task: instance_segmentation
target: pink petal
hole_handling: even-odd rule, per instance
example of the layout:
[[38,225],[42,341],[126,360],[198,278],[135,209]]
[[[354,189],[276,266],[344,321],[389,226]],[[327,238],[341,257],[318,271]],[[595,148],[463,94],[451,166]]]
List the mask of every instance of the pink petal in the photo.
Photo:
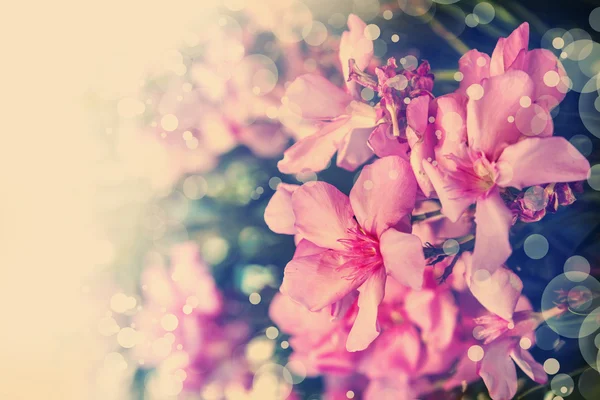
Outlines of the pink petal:
[[530,377],[534,381],[541,384],[545,384],[548,380],[547,374],[544,370],[542,365],[537,362],[531,355],[528,351],[523,349],[516,345],[510,355],[514,361],[526,375]]
[[303,257],[321,253],[328,249],[320,247],[306,239],[301,239],[297,245],[294,253],[294,257]]
[[415,175],[416,180],[423,194],[428,198],[434,196],[435,190],[428,176],[422,166],[424,161],[435,159],[435,153],[434,148],[437,143],[437,141],[432,125],[431,129],[427,129],[419,138],[411,127],[406,128],[406,134],[411,147],[410,158],[410,162]]
[[[530,77],[534,84],[534,91],[532,96],[532,100],[548,109],[552,108],[561,102],[564,98],[568,89],[563,79],[566,75],[566,71],[556,56],[551,51],[544,49],[533,49],[535,50],[520,53],[511,68],[525,71]],[[556,83],[553,79],[545,79],[547,72],[556,73],[558,80]]]
[[419,136],[423,134],[426,130],[428,125],[429,109],[430,97],[427,95],[423,95],[411,100],[411,101],[406,108],[406,113],[407,123]]
[[315,74],[305,74],[295,79],[288,87],[285,94],[288,100],[288,105],[292,111],[306,119],[329,120],[345,114],[346,108],[352,99],[352,97],[322,76]]
[[407,155],[409,148],[408,143],[400,141],[398,137],[393,136],[392,130],[390,124],[381,124],[373,130],[368,140],[369,145],[373,151],[378,157],[393,156],[399,156],[407,160]]
[[400,232],[392,228],[390,228],[383,233],[380,238],[380,250],[384,263],[386,271],[398,282],[415,289],[421,288],[423,281],[423,276],[425,268],[425,262],[421,240],[415,235]]
[[292,207],[292,193],[301,186],[297,185],[280,183],[277,187],[276,191],[271,198],[265,209],[264,218],[267,225],[272,231],[276,233],[292,235],[296,233],[296,229],[294,225],[295,219]]
[[528,48],[529,34],[529,26],[527,22],[525,22],[516,29],[506,38],[500,38],[492,54],[490,70],[491,76],[499,75],[507,71],[516,59],[520,52],[526,52]]
[[284,332],[291,335],[307,335],[311,337],[324,335],[334,327],[330,321],[330,317],[326,311],[316,312],[312,312],[308,310],[301,304],[294,301],[288,296],[277,293],[271,302],[269,309],[269,316],[274,323]]
[[490,59],[489,55],[480,52],[476,50],[470,50],[461,57],[459,61],[459,70],[463,75],[460,85],[459,90],[462,94],[466,94],[466,89],[473,84],[479,84],[483,80],[489,78],[490,74]]
[[379,327],[377,321],[378,309],[379,305],[383,299],[385,291],[385,285],[386,277],[384,268],[380,268],[359,287],[358,307],[358,313],[348,337],[346,344],[347,350],[351,352],[360,351],[365,349],[376,339],[379,334]]
[[292,203],[296,221],[295,225],[298,232],[304,238],[323,248],[340,250],[345,248],[338,240],[348,237],[348,230],[355,227],[356,223],[353,218],[353,213],[348,197],[333,186],[324,182],[312,182],[303,185],[295,191],[292,197]]
[[458,197],[448,189],[450,182],[446,181],[441,175],[439,167],[433,165],[425,160],[423,160],[423,169],[429,178],[433,186],[442,205],[442,213],[453,222],[456,222],[467,208],[476,200],[467,196]]
[[450,168],[454,166],[454,162],[447,159],[446,155],[457,153],[459,148],[467,141],[466,122],[466,106],[468,98],[455,92],[454,93],[442,96],[435,99],[437,108],[436,112],[434,125],[437,133],[441,135],[435,150],[436,156],[435,158],[439,165],[446,168]]
[[353,129],[349,134],[344,137],[337,155],[337,166],[350,171],[353,171],[361,165],[368,161],[373,156],[373,152],[368,144],[368,140],[374,128],[360,128],[358,129]]
[[318,132],[300,140],[284,152],[284,158],[278,162],[278,168],[282,173],[293,174],[305,171],[312,171],[317,172],[325,169],[329,164],[332,157],[339,148],[339,143],[343,140],[344,136],[350,132],[351,127],[348,123],[350,117],[345,117],[324,125]]
[[423,349],[420,335],[416,327],[410,324],[401,324],[390,327],[382,332],[380,336],[372,345],[368,352],[364,353],[364,359],[360,361],[359,372],[363,373],[372,379],[389,376],[391,373],[396,374],[400,372],[411,372],[416,370],[422,358]]
[[482,378],[487,387],[491,397],[494,400],[508,400],[513,399],[517,389],[517,377],[515,365],[508,354],[516,344],[511,340],[500,340],[494,342],[485,348],[485,352],[480,364],[478,373]]
[[339,55],[344,79],[351,93],[356,93],[356,84],[353,82],[348,82],[349,72],[349,59],[354,59],[358,68],[362,70],[366,69],[370,63],[373,55],[373,42],[364,36],[364,32],[366,25],[357,15],[349,14],[347,24],[350,31],[343,32],[340,40]]
[[379,236],[386,229],[399,223],[413,210],[416,198],[416,189],[417,185],[409,163],[405,160],[396,156],[382,158],[363,168],[350,193],[350,200],[354,214],[361,227],[368,233]]
[[488,157],[489,161],[495,161],[505,147],[516,142],[521,135],[516,123],[507,121],[509,116],[514,117],[521,108],[520,101],[524,96],[531,97],[533,90],[533,83],[526,73],[516,70],[488,79],[482,83],[483,95],[480,99],[470,98],[467,104],[467,127],[469,146],[476,150],[482,150]]
[[294,257],[285,268],[283,281],[280,289],[283,294],[302,304],[311,311],[318,311],[329,305],[341,299],[362,283],[347,279],[345,270],[338,268],[344,264],[343,258],[334,250],[327,250],[321,253],[300,257]]
[[433,346],[438,349],[442,349],[449,345],[453,338],[458,310],[454,302],[454,298],[450,292],[443,292],[437,293],[432,290],[422,290],[420,291],[409,291],[406,297],[405,304],[405,309],[410,320],[416,324],[422,331],[423,337]]
[[480,198],[477,202],[477,206],[475,215],[476,229],[476,237],[472,260],[472,267],[471,271],[474,276],[478,274],[480,269],[486,269],[491,275],[502,265],[506,262],[512,251],[509,241],[509,231],[512,224],[512,213],[505,205],[498,192],[495,190],[485,198]]
[[410,160],[418,185],[426,197],[430,197],[434,194],[434,189],[427,175],[423,170],[422,165],[422,160],[432,160],[435,156],[434,148],[438,142],[434,132],[434,125],[430,124],[428,120],[429,116],[429,106],[430,100],[429,96],[420,96],[409,103],[406,113],[408,125],[406,129],[406,135],[411,149]]
[[561,137],[549,137],[545,138],[528,138],[506,148],[498,159],[499,177],[498,184],[505,187],[514,187],[518,189],[533,185],[558,182],[573,182],[587,179],[590,169],[589,163],[579,151],[565,139]]
[[506,267],[501,267],[491,274],[483,272],[476,274],[471,274],[471,257],[463,257],[467,265],[467,283],[474,297],[489,311],[510,322],[521,294],[523,283],[517,275]]

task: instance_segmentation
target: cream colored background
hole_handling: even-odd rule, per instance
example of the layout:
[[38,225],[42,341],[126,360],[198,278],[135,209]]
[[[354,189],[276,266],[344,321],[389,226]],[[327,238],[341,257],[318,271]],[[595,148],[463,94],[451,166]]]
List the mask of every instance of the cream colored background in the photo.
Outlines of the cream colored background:
[[100,206],[96,200],[97,180],[95,135],[83,106],[86,92],[99,90],[107,97],[118,97],[135,91],[148,64],[165,50],[176,46],[192,20],[197,20],[207,2],[203,0],[179,2],[126,1],[106,0],[98,2],[60,1],[27,3],[13,2],[4,5],[0,27],[0,125],[1,133],[0,154],[0,271],[0,399],[96,399],[92,370],[99,348],[85,333],[96,320],[98,307],[82,294],[82,284],[96,275],[93,259],[98,256],[98,235],[104,222],[99,216]]

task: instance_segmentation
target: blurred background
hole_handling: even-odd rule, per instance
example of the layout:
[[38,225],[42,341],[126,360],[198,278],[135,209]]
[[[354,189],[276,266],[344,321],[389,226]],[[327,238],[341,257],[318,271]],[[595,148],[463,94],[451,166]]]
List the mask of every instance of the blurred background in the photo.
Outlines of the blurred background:
[[[251,369],[268,359],[284,364],[290,347],[268,318],[268,304],[280,285],[283,268],[294,252],[294,238],[270,233],[263,220],[264,209],[278,184],[327,180],[347,193],[357,175],[333,166],[318,174],[282,175],[276,165],[284,148],[307,132],[287,113],[280,100],[285,84],[299,74],[318,71],[341,83],[336,47],[350,12],[359,15],[368,25],[365,35],[373,41],[376,58],[428,59],[436,76],[434,94],[440,95],[458,88],[457,61],[469,48],[491,53],[499,36],[506,36],[524,20],[531,25],[530,48],[546,48],[561,56],[573,87],[553,114],[556,133],[569,139],[590,161],[593,173],[574,203],[536,223],[519,225],[512,240],[516,249],[508,263],[524,281],[525,292],[537,310],[551,300],[566,261],[590,264],[591,275],[598,275],[598,234],[600,194],[599,139],[600,5],[591,0],[553,1],[385,0],[211,0],[155,5],[135,0],[126,3],[109,0],[98,4],[66,1],[34,5],[10,5],[2,25],[2,97],[3,135],[1,179],[4,191],[0,211],[0,237],[3,278],[0,284],[0,311],[4,321],[0,341],[0,398],[12,399],[176,399],[181,388],[155,384],[157,372],[136,354],[136,319],[145,301],[143,273],[153,263],[169,264],[174,245],[193,241],[226,300],[225,322],[244,320],[244,337],[233,351]],[[573,373],[572,398],[585,398],[577,388],[583,366],[596,362],[597,346],[580,340],[565,327],[541,327],[538,334],[537,360],[557,359],[564,373]],[[294,377],[294,391],[301,399],[320,399],[322,381]],[[518,391],[526,399],[548,398],[549,387],[530,386]],[[597,373],[585,375],[584,390],[598,390]],[[483,385],[476,384],[466,393],[474,399],[485,398]],[[363,100],[369,101],[374,94],[362,91]]]

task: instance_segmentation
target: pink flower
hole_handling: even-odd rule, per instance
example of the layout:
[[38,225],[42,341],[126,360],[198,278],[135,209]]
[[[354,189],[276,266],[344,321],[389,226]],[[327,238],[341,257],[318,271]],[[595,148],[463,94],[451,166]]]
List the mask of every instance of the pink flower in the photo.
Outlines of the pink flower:
[[[320,75],[314,74],[307,74],[299,77],[290,84],[286,91],[287,106],[303,119],[322,124],[317,132],[300,140],[286,151],[283,159],[277,164],[282,173],[297,173],[305,170],[320,171],[326,168],[332,156],[338,151],[338,165],[352,171],[372,157],[372,151],[367,145],[367,139],[376,124],[377,114],[374,108],[359,101],[360,97],[352,83],[348,83],[346,90],[339,88]],[[369,65],[373,52],[372,42],[366,39],[363,34],[366,24],[356,16],[351,14],[348,19],[349,31],[344,33],[340,42],[340,59],[345,78],[349,77],[348,60],[352,57],[363,69]]]
[[[506,261],[511,252],[508,235],[512,220],[512,214],[500,196],[501,191],[509,187],[519,188],[553,182],[568,182],[586,179],[589,172],[589,163],[568,141],[560,137],[540,137],[534,138],[522,136],[517,127],[509,118],[528,105],[527,101],[533,94],[534,87],[532,79],[523,71],[513,70],[501,74],[482,81],[481,92],[472,95],[466,103],[466,108],[445,116],[442,125],[446,127],[440,148],[436,155],[436,163],[423,160],[422,165],[442,204],[442,212],[454,222],[471,204],[476,204],[476,241],[473,256],[473,270],[485,268],[492,272]],[[445,146],[446,141],[455,142],[450,146]],[[447,133],[452,130],[452,137]]]
[[521,370],[533,380],[542,384],[547,383],[547,377],[543,368],[531,355],[527,350],[534,344],[534,331],[544,319],[540,314],[533,313],[528,302],[523,296],[515,307],[516,312],[512,317],[513,323],[491,314],[480,317],[475,320],[483,328],[475,331],[478,338],[484,339],[484,354],[482,360],[477,365],[477,372],[483,379],[489,391],[491,398],[495,400],[508,400],[513,398],[517,389],[517,379],[515,363],[519,366]]
[[414,287],[421,287],[425,263],[421,242],[418,237],[410,234],[410,223],[408,216],[414,207],[416,191],[416,184],[408,163],[399,157],[385,157],[364,168],[350,193],[349,198],[331,185],[321,182],[311,182],[297,189],[291,197],[296,230],[304,238],[298,245],[294,258],[286,267],[281,291],[312,311],[318,311],[341,300],[358,288],[358,313],[347,342],[347,347],[350,351],[363,350],[378,336],[377,309],[383,298],[386,275],[391,275],[399,282]]
[[[451,377],[449,372],[464,352],[466,343],[461,341],[461,336],[470,335],[459,321],[459,310],[449,286],[438,284],[434,278],[432,270],[426,270],[425,282],[423,290],[413,290],[403,287],[394,280],[388,280],[386,284],[386,295],[379,308],[378,320],[382,330],[381,334],[366,351],[359,364],[359,371],[369,377],[370,383],[365,395],[365,399],[396,398],[416,398],[420,395],[434,391],[439,388],[440,380],[445,380]],[[475,380],[474,368],[469,380]],[[467,375],[465,370],[463,378]]]
[[[397,155],[405,157],[408,149],[404,133],[406,101],[432,90],[434,76],[429,73],[429,65],[426,61],[418,67],[399,70],[393,57],[387,61],[387,65],[375,68],[375,78],[364,72],[372,58],[372,42],[363,37],[366,24],[352,14],[348,19],[349,32],[345,32],[340,42],[340,59],[344,76],[347,80],[345,90],[337,87],[322,76],[314,74],[303,75],[290,84],[286,92],[286,106],[304,119],[312,121],[320,127],[314,134],[304,137],[284,153],[284,158],[277,164],[281,172],[288,173],[297,173],[305,170],[320,171],[326,168],[334,154],[338,152],[337,165],[348,170],[353,170],[370,159],[374,151],[378,156]],[[364,103],[359,93],[359,85],[371,89],[381,100],[374,106]]]
[[[553,126],[549,111],[561,102],[569,89],[569,82],[564,69],[560,62],[553,53],[545,49],[535,49],[528,52],[529,30],[529,24],[525,22],[516,29],[506,38],[500,38],[491,57],[474,49],[468,52],[459,60],[459,70],[464,75],[460,85],[459,92],[467,95],[472,91],[486,79],[504,74],[509,71],[523,71],[530,77],[532,88],[528,95],[533,105],[527,112],[528,107],[519,111],[514,117],[521,132],[526,135],[535,135],[548,136],[552,134]],[[518,122],[522,113],[522,125]]]

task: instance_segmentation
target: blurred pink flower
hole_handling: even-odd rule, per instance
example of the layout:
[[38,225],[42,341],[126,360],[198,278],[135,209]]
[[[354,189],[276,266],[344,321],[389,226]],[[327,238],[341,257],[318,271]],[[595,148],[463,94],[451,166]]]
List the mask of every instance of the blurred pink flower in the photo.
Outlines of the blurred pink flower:
[[414,209],[416,185],[408,162],[398,157],[385,157],[364,168],[354,186],[349,198],[330,184],[319,182],[312,182],[299,187],[292,196],[292,205],[297,233],[303,238],[298,245],[294,257],[286,267],[281,291],[314,312],[338,302],[358,288],[359,293],[357,318],[347,340],[347,347],[350,351],[363,350],[378,336],[377,309],[383,298],[386,277],[389,273],[399,282],[412,287],[421,287],[425,263],[421,242],[416,236],[410,234],[409,213]]
[[[318,131],[298,141],[284,153],[284,157],[278,164],[279,170],[284,173],[298,173],[304,170],[320,171],[326,168],[332,156],[338,151],[338,165],[351,171],[368,160],[373,154],[367,143],[368,136],[376,125],[377,113],[375,109],[367,104],[360,102],[360,96],[352,82],[348,82],[345,90],[337,87],[326,78],[316,74],[307,74],[299,77],[288,86],[285,94],[290,110],[306,120],[322,124]],[[362,68],[367,68],[373,55],[373,43],[366,39],[363,34],[366,24],[356,16],[351,14],[348,19],[349,31],[344,33],[340,42],[340,58],[344,77],[349,77],[348,62],[351,57]]]
[[281,331],[290,335],[290,344],[294,351],[290,357],[290,361],[299,361],[306,369],[306,373],[310,376],[316,376],[322,374],[332,374],[340,376],[354,373],[358,353],[351,353],[346,350],[346,341],[356,315],[356,306],[355,297],[348,300],[348,307],[336,317],[332,316],[332,309],[328,308],[313,312],[285,295],[278,293],[272,301],[269,310],[270,317],[279,327]]
[[235,349],[248,337],[248,326],[240,321],[225,323],[220,317],[222,306],[222,298],[209,271],[200,258],[196,244],[192,243],[184,243],[173,247],[170,254],[170,266],[167,270],[159,260],[151,259],[143,274],[141,282],[145,300],[143,308],[134,318],[134,326],[140,338],[133,350],[135,357],[145,365],[156,367],[171,366],[171,372],[178,376],[177,370],[185,371],[183,387],[187,389],[198,389],[210,379],[217,379],[213,374],[223,363],[229,362]]

